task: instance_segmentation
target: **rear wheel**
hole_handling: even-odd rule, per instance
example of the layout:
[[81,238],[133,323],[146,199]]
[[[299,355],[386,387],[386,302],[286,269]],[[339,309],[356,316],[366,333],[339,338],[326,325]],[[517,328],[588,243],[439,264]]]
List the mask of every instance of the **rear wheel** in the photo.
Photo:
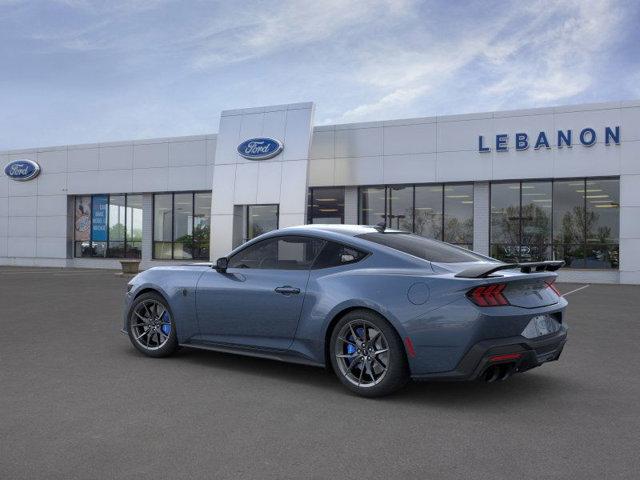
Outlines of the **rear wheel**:
[[135,348],[147,355],[153,357],[162,357],[170,355],[176,350],[178,345],[175,324],[169,306],[162,296],[156,293],[150,292],[142,295],[135,299],[129,311],[128,324],[128,335]]
[[408,366],[402,342],[397,333],[385,319],[373,312],[365,310],[354,310],[343,317],[335,326],[331,334],[330,352],[333,369],[340,380],[347,388],[362,396],[375,397],[387,395],[400,389],[406,384],[409,378]]

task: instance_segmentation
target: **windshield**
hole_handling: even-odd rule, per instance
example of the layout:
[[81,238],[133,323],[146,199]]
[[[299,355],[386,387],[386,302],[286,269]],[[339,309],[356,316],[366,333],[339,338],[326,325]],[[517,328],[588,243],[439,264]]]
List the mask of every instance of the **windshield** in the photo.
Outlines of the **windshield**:
[[486,258],[471,251],[442,242],[435,240],[422,237],[418,235],[406,233],[380,232],[358,235],[357,237],[379,244],[383,245],[431,262],[448,263],[456,263],[486,261]]

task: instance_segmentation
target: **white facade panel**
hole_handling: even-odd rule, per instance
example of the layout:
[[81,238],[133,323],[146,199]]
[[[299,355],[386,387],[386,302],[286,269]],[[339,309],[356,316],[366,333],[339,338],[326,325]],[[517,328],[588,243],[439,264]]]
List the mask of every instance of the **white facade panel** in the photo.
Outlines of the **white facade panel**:
[[308,108],[300,109],[288,109],[286,113],[286,123],[284,140],[286,146],[282,154],[282,161],[301,160],[308,161],[311,141],[312,123],[312,119],[314,111],[313,104],[308,104]]
[[640,141],[625,142],[620,145],[620,166],[622,174],[640,174]]
[[370,185],[383,183],[383,156],[377,156],[375,157],[339,158],[335,158],[335,172],[334,185]]
[[[256,204],[277,204],[280,200],[280,194],[282,178],[282,162],[262,162],[258,164],[258,180],[256,196]],[[288,164],[286,168],[291,168]]]
[[9,197],[8,201],[7,216],[35,216],[37,208],[37,199],[36,195],[31,197]]
[[100,147],[99,170],[118,170],[133,169],[133,144],[124,144],[126,145],[104,146]]
[[437,151],[437,127],[435,123],[420,124],[397,126],[385,126],[383,129],[383,141],[384,155],[401,155],[412,154],[431,153]]
[[38,237],[36,243],[37,257],[52,258],[57,258],[64,259],[67,255],[66,238],[55,237],[51,238],[47,237]]
[[169,168],[137,168],[132,171],[132,190],[135,192],[161,192],[169,190]]
[[[437,155],[437,181],[442,182],[483,181],[491,179],[492,175],[492,163],[491,156],[485,156],[474,151],[452,151],[448,152],[439,152]],[[418,174],[416,178],[420,178]]]
[[40,175],[37,179],[37,189],[38,195],[50,195],[67,194],[67,172],[57,173],[51,173],[47,172]]
[[478,136],[483,135],[487,139],[495,138],[496,131],[493,125],[493,118],[485,118],[487,119],[475,120],[450,121],[437,124],[437,138],[438,152],[451,152],[468,151],[477,152],[478,146]]
[[310,160],[321,159],[333,159],[335,155],[335,133],[333,130],[325,131],[316,131],[313,132],[310,154]]
[[37,179],[34,181],[21,182],[15,181],[9,181],[8,186],[8,196],[33,196],[37,195]]
[[234,211],[234,202],[235,180],[237,164],[232,164],[228,165],[224,164],[215,167],[215,174],[213,179],[212,202],[212,214],[221,215],[233,215]]
[[331,186],[335,185],[335,158],[326,159],[309,160],[309,186]]
[[206,140],[202,140],[200,140],[185,142],[173,142],[169,143],[169,166],[207,165],[206,150]]
[[35,238],[37,230],[36,220],[36,216],[8,216],[8,237],[23,238]]
[[98,181],[102,188],[94,191],[94,192],[107,193],[117,193],[132,192],[132,170],[100,170],[98,173]]
[[[623,175],[620,179],[620,197],[622,206],[627,206],[640,207],[640,174],[638,175]],[[640,223],[640,218],[638,218],[638,223]]]
[[420,183],[427,183],[436,182],[437,176],[437,157],[435,153],[429,154],[384,155],[383,160],[383,183],[387,184],[402,183],[413,183],[416,178],[416,173],[419,172]]
[[7,242],[7,257],[17,257],[32,258],[36,257],[36,239],[34,234],[22,237],[8,237]]
[[[307,160],[294,161],[286,162],[282,168],[279,201],[281,214],[305,214],[306,209],[307,188],[290,188],[291,185],[307,185]],[[304,218],[302,218],[298,224],[304,223]]]
[[75,172],[95,170],[99,170],[100,158],[100,149],[96,147],[94,148],[70,148],[68,151],[68,172]]
[[240,134],[242,123],[242,115],[226,115],[220,121],[218,137],[216,146],[215,161],[215,165],[224,164],[237,164],[241,158],[237,151],[237,146],[241,143],[240,138]]
[[37,228],[37,237],[53,237],[66,239],[67,235],[67,225],[66,223],[67,219],[66,215],[53,215],[51,216],[37,217],[36,230]]
[[635,106],[637,107],[622,108],[620,112],[621,133],[625,142],[632,141],[640,141],[640,106]]
[[67,211],[67,195],[39,195],[37,198],[37,203],[36,216],[46,216],[65,215]]
[[545,149],[535,150],[532,146],[528,149],[523,151],[514,152],[511,156],[508,152],[492,152],[480,154],[480,161],[485,155],[492,163],[492,170],[489,178],[496,180],[508,179],[539,178],[552,178],[554,174],[556,151],[552,149]]
[[335,156],[339,158],[342,157],[370,157],[383,155],[383,130],[380,126],[373,128],[358,128],[338,130],[335,133]]
[[90,171],[69,172],[67,186],[69,194],[77,195],[80,194],[104,193],[98,170],[94,170]]
[[235,181],[235,185],[234,204],[238,205],[257,204],[258,173],[259,169],[259,165],[256,161],[249,163],[242,163],[237,165]]
[[37,161],[43,170],[52,173],[67,172],[67,147],[63,147],[59,149],[39,151],[36,156]]
[[555,157],[553,173],[553,177],[597,176],[620,175],[620,149],[615,145],[605,146],[602,144],[597,144],[591,147],[585,147],[581,145],[577,145],[570,148],[565,148],[555,151]]
[[[262,137],[273,138],[278,140],[284,142],[287,134],[286,130],[288,121],[296,122],[295,116],[289,114],[289,112],[285,110],[276,110],[264,113],[262,128],[260,135],[255,135]],[[251,137],[243,137],[247,139]],[[293,135],[293,132],[288,134]]]
[[174,167],[170,167],[168,171],[168,190],[174,191],[187,190],[207,190],[211,188],[211,182],[207,183],[207,165],[195,165],[197,166]]
[[169,163],[169,142],[159,142],[161,143],[138,144],[133,146],[133,168],[136,169],[159,168],[168,167]]

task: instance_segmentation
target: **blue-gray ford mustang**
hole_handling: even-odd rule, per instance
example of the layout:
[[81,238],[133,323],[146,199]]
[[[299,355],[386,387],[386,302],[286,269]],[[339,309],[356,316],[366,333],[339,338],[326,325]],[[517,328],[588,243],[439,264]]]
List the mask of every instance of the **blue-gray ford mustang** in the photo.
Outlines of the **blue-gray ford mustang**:
[[380,226],[313,225],[287,228],[267,233],[241,246],[215,263],[151,268],[132,279],[127,289],[123,326],[133,345],[146,356],[161,357],[173,353],[179,346],[192,347],[330,367],[345,386],[362,396],[379,396],[398,390],[411,378],[422,380],[500,380],[559,358],[566,340],[565,309],[567,303],[554,286],[555,272],[563,263],[554,261],[508,264],[452,245]]

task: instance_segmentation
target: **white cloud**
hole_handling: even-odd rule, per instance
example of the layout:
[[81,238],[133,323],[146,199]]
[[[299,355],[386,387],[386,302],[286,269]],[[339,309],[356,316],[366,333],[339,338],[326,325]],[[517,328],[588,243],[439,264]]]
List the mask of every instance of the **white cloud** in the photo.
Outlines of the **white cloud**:
[[243,16],[234,16],[232,24],[214,22],[211,26],[196,34],[194,41],[200,48],[193,60],[194,67],[204,69],[261,57],[278,51],[325,40],[336,39],[340,32],[358,26],[370,25],[376,20],[400,17],[406,14],[413,2],[408,0],[324,0],[320,2],[306,2],[303,7],[298,0],[287,0],[276,3],[271,9],[246,9],[249,13]]
[[[616,38],[616,31],[621,19],[609,1],[586,1],[573,0],[566,2],[539,1],[527,4],[517,3],[506,9],[487,26],[472,18],[460,26],[459,33],[449,38],[427,38],[420,48],[409,49],[403,42],[387,42],[382,48],[378,45],[360,55],[363,59],[361,67],[354,72],[354,77],[372,90],[366,101],[348,110],[340,117],[340,121],[370,120],[372,115],[402,115],[408,105],[419,99],[432,96],[441,98],[453,85],[468,82],[477,84],[476,100],[483,105],[507,105],[516,94],[520,100],[537,105],[553,103],[569,99],[586,91],[593,82],[594,68],[599,53]],[[461,73],[470,67],[478,78],[475,83]]]

